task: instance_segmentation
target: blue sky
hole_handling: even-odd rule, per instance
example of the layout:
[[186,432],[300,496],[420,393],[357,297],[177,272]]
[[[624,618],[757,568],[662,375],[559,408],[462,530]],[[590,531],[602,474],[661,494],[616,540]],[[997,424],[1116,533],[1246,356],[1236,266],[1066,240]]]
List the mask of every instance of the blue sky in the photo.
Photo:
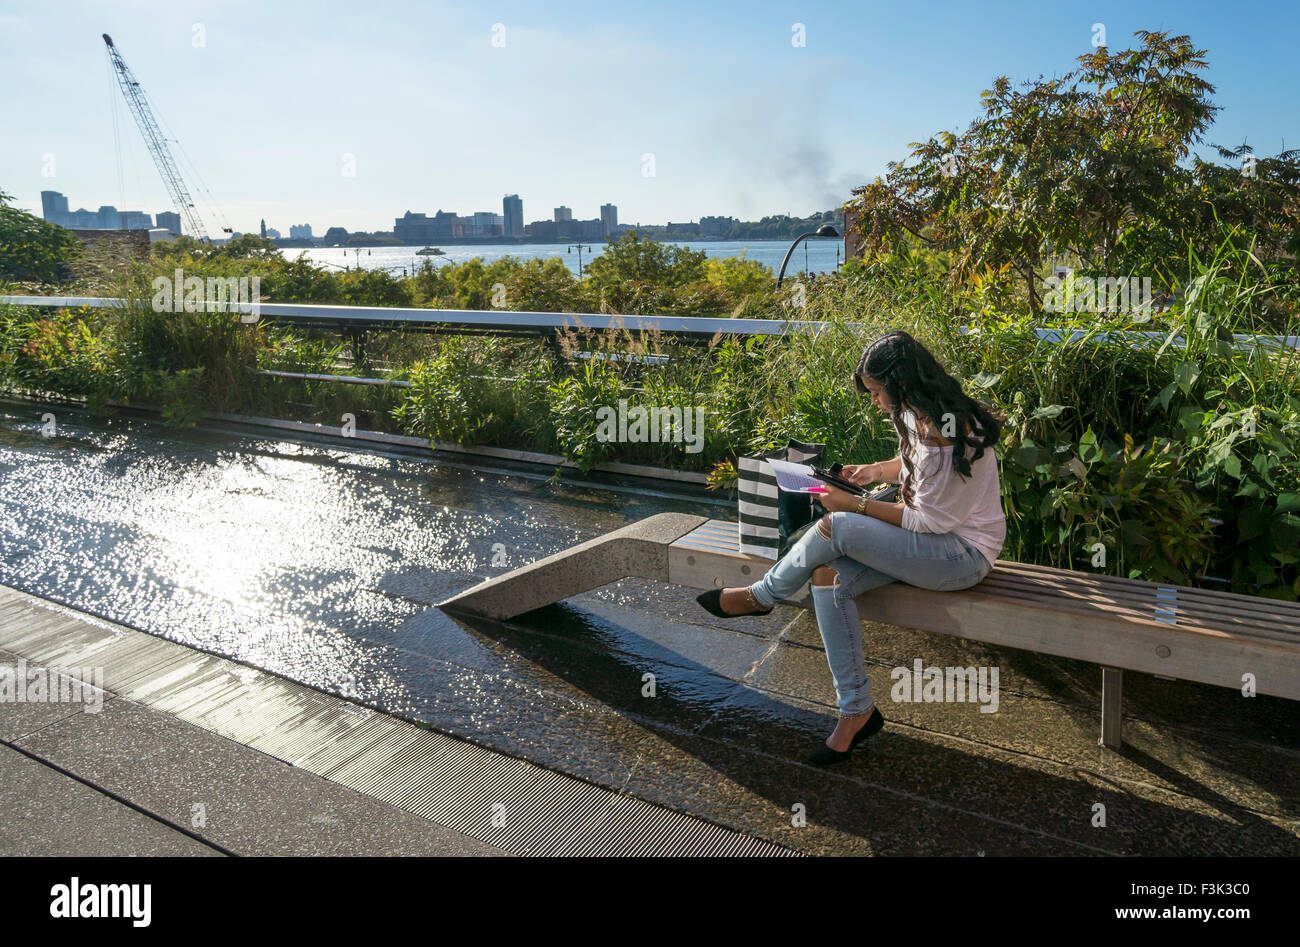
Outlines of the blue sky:
[[[77,206],[159,211],[170,202],[110,74],[100,33],[109,32],[235,230],[254,230],[260,217],[286,233],[291,223],[387,230],[404,210],[500,211],[503,194],[520,193],[527,221],[548,217],[559,203],[590,219],[606,201],[619,205],[619,221],[657,223],[722,213],[744,218],[827,209],[907,153],[907,144],[944,129],[963,129],[978,112],[979,94],[1000,73],[1017,80],[1066,72],[1091,48],[1094,23],[1103,23],[1111,50],[1126,48],[1137,28],[1187,33],[1209,53],[1215,103],[1223,107],[1208,140],[1229,145],[1249,141],[1260,155],[1300,145],[1299,3],[1291,2],[759,2],[417,2],[309,0],[47,0],[41,3],[0,1],[0,85],[4,98],[0,186],[27,209],[38,209],[41,189],[60,190]],[[792,46],[793,24],[804,24],[806,46]],[[653,155],[654,176],[645,176],[645,155]]]

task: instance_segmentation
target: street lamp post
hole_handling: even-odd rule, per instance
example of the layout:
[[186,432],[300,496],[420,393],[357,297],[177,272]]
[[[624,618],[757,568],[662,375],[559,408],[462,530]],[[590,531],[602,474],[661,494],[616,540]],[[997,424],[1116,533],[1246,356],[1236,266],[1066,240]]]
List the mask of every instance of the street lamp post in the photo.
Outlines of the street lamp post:
[[583,271],[582,254],[584,249],[591,251],[592,247],[579,242],[568,247],[567,252],[572,252],[576,248],[578,252],[579,274],[580,280],[583,275]]
[[791,256],[800,243],[810,237],[836,238],[840,236],[836,229],[829,224],[825,224],[815,231],[800,235],[792,244],[785,254],[778,273],[777,286],[781,285],[786,267]]

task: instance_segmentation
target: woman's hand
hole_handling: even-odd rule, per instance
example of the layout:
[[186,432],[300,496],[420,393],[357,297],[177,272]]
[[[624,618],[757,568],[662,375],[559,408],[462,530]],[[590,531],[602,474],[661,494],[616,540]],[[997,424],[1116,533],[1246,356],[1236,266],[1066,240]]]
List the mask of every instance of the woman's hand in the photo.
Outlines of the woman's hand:
[[818,495],[819,501],[828,512],[851,512],[856,510],[859,498],[838,487],[831,484],[825,484],[827,492]]
[[867,464],[863,465],[844,465],[840,471],[840,477],[860,486],[866,485],[878,482],[882,479],[878,464]]

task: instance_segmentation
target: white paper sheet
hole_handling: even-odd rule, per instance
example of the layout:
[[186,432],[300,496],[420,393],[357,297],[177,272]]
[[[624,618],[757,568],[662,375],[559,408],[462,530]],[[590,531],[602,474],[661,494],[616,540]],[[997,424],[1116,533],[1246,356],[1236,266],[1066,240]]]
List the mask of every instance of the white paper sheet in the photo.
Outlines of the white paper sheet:
[[778,487],[788,492],[805,493],[825,491],[826,484],[812,476],[812,467],[808,465],[786,462],[774,459],[768,461],[773,469]]

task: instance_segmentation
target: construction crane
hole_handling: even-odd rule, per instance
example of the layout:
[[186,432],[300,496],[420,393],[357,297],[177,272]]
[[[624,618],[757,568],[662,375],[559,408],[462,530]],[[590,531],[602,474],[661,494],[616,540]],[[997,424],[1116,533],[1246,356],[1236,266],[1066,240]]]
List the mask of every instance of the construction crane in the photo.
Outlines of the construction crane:
[[[122,92],[172,200],[193,237],[205,244],[210,243],[203,221],[167,145],[167,141],[160,130],[141,85],[135,78],[108,34],[102,34]],[[222,227],[224,231],[231,232],[230,228]]]

